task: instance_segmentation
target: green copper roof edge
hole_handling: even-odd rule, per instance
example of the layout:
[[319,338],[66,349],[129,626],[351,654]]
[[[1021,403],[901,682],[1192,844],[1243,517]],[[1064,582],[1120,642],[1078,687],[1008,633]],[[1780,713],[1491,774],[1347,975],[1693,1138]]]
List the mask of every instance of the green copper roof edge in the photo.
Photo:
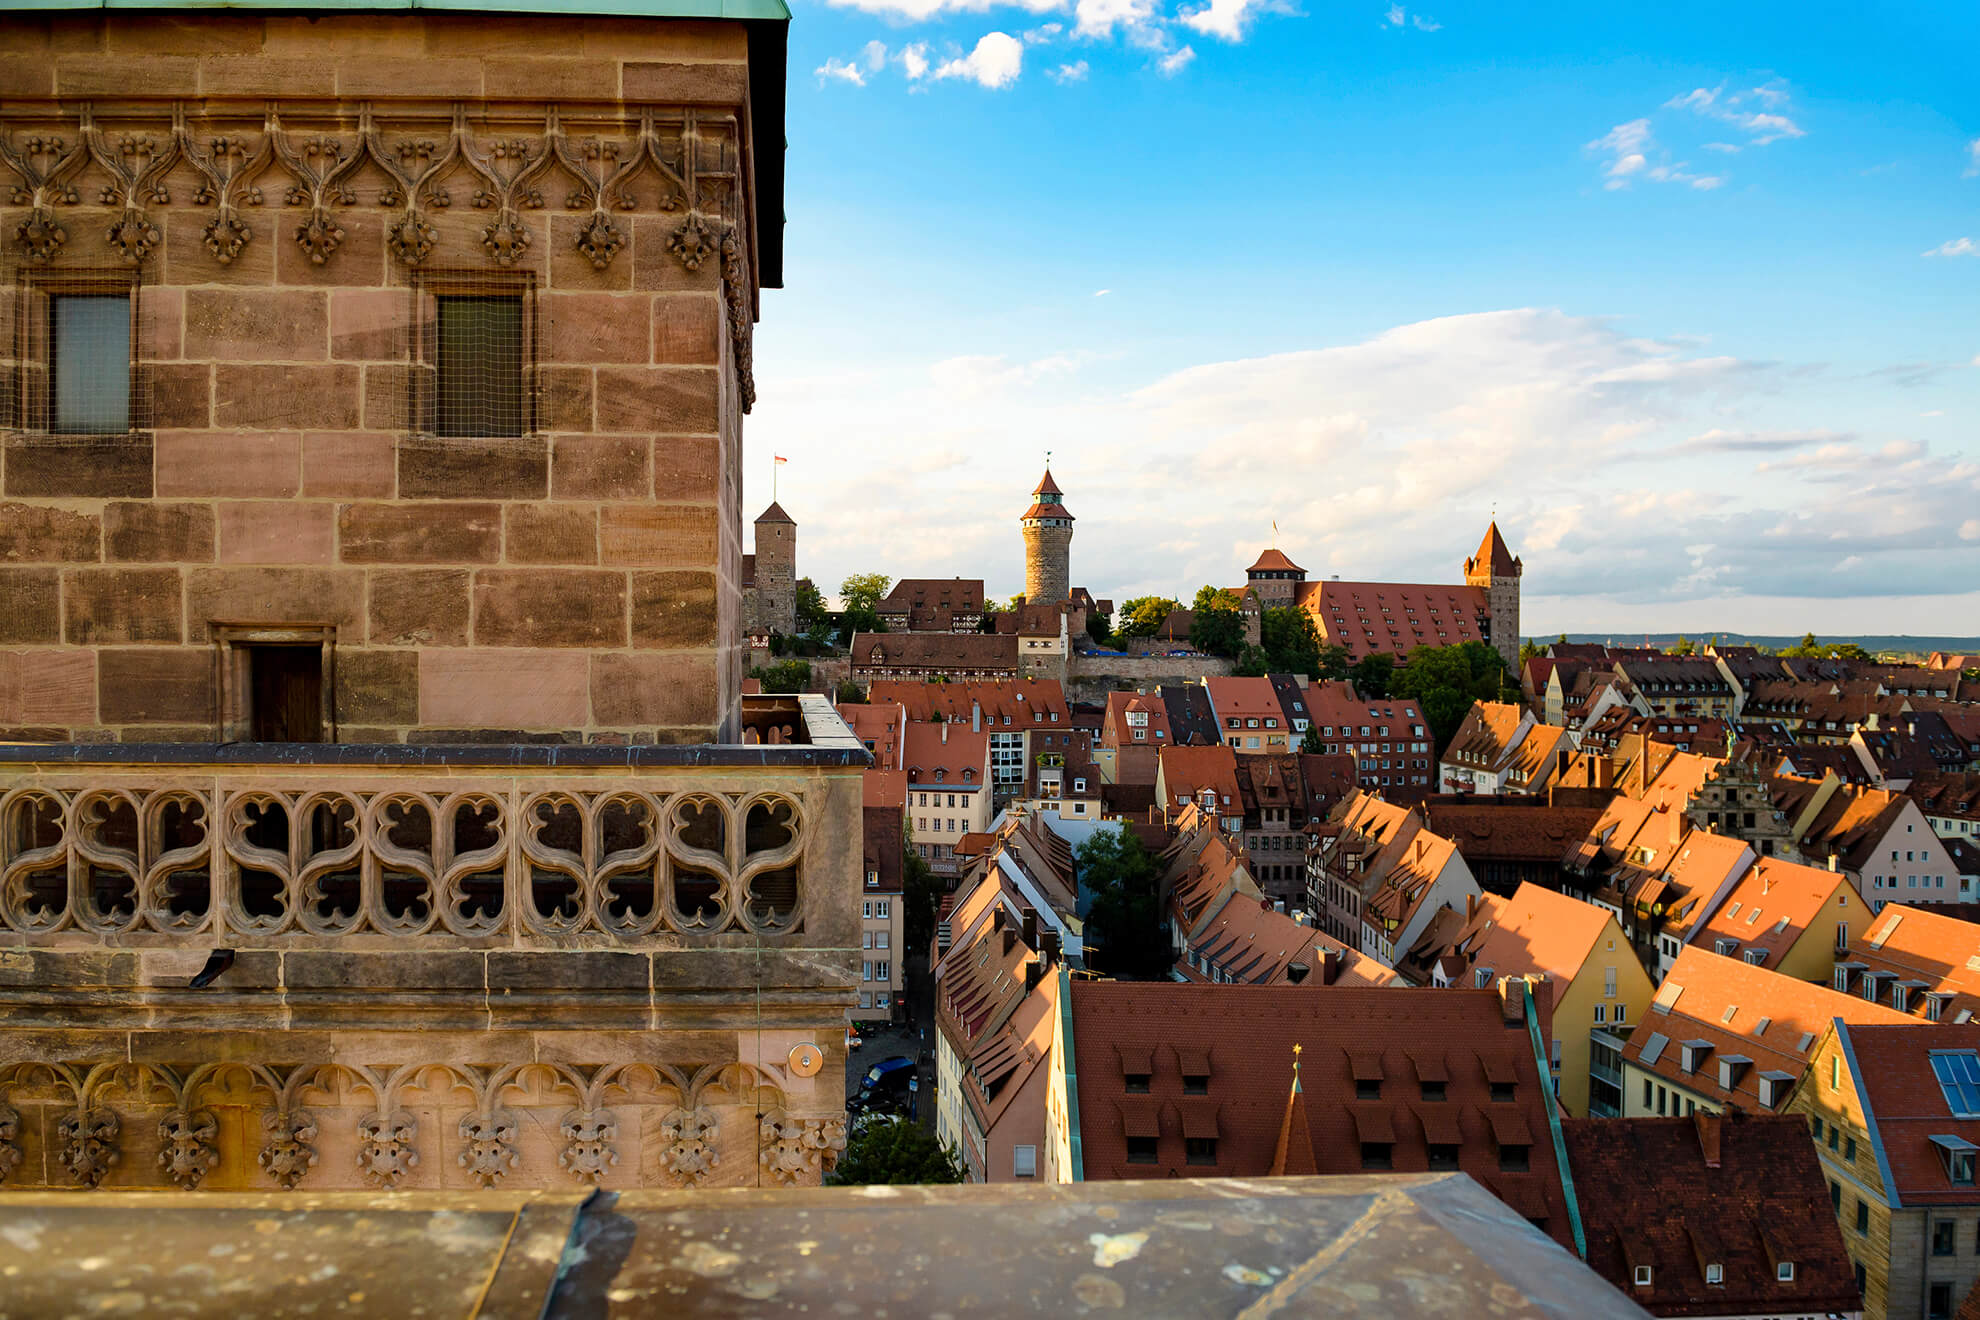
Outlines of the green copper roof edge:
[[1546,1105],[1551,1139],[1559,1169],[1561,1185],[1570,1222],[1576,1256],[1586,1262],[1588,1255],[1586,1237],[1565,1144],[1557,1099],[1552,1087],[1551,1062],[1538,1028],[1536,1005],[1530,978],[1522,978],[1523,1010]]
[[1083,1160],[1074,1046],[1071,985],[1068,966],[1061,962],[1057,977],[1057,990],[1059,998],[1060,1028],[1063,1045],[1061,1067],[1065,1083],[1067,1099],[1066,1121],[1069,1132],[1069,1175],[1072,1182],[1084,1182]]
[[0,0],[0,10],[15,12],[71,11],[97,9],[151,11],[266,10],[300,13],[343,12],[394,13],[420,11],[669,18],[704,18],[755,21],[790,22],[792,15],[784,0],[404,0],[400,3],[382,3],[378,0],[319,0],[306,5],[290,0],[26,0]]

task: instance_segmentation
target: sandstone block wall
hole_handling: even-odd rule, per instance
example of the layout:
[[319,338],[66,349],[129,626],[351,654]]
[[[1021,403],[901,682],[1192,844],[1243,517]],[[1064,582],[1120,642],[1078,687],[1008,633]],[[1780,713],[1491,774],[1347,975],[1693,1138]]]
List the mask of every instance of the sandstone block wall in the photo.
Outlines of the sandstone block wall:
[[[0,434],[0,738],[90,740],[212,739],[221,723],[215,624],[334,624],[334,736],[340,740],[705,740],[733,733],[742,669],[740,451],[754,305],[746,40],[738,24],[449,16],[10,16],[0,27],[0,131],[25,164],[6,168],[17,205],[0,209],[0,342],[8,405]],[[37,280],[111,272],[135,278],[131,431],[107,436],[50,435],[31,426]],[[434,290],[518,291],[525,299],[530,423],[519,436],[436,437],[424,419]]]

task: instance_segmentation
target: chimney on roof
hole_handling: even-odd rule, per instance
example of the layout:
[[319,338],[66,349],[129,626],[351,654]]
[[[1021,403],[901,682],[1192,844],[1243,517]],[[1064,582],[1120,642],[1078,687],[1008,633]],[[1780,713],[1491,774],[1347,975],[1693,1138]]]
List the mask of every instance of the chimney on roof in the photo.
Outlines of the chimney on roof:
[[1002,943],[1001,952],[1002,956],[1008,956],[1012,951],[1016,943],[1017,936],[1015,931],[1006,928],[1002,930]]
[[1040,955],[1047,965],[1056,965],[1060,956],[1060,938],[1056,929],[1046,929],[1041,934]]
[[1833,873],[1838,871],[1839,867],[1838,853],[1832,851],[1828,854],[1827,861],[1827,869]]
[[948,738],[948,721],[943,721],[940,726],[941,734],[941,742],[946,745]]
[[1022,918],[1022,931],[1024,942],[1028,948],[1037,949],[1039,944],[1038,935],[1038,917],[1035,909],[1027,908],[1024,912]]
[[982,715],[980,701],[972,698],[972,732],[981,732],[982,724]]
[[1326,948],[1320,951],[1320,968],[1322,985],[1331,985],[1335,983],[1342,969],[1342,959],[1340,949]]
[[1507,1025],[1523,1025],[1525,1020],[1524,996],[1523,991],[1527,983],[1527,977],[1505,977],[1498,980],[1497,988],[1501,1001],[1502,1015]]
[[1709,1113],[1701,1109],[1694,1113],[1693,1117],[1705,1166],[1712,1169],[1721,1167],[1721,1143],[1724,1119],[1722,1115]]
[[1024,980],[1027,993],[1035,990],[1043,978],[1047,969],[1044,963],[1038,959],[1026,964]]
[[1295,961],[1288,964],[1286,970],[1287,980],[1289,984],[1297,985],[1303,983],[1310,971],[1310,967],[1304,962]]

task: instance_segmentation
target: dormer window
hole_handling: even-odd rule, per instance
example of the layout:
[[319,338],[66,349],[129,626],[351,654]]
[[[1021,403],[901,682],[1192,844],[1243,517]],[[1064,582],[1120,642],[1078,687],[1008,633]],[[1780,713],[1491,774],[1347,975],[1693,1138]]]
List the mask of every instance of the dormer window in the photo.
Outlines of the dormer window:
[[1148,1094],[1150,1090],[1151,1074],[1144,1072],[1139,1073],[1128,1073],[1124,1075],[1125,1085],[1125,1091],[1129,1094]]
[[1635,1286],[1647,1288],[1653,1285],[1653,1268],[1648,1265],[1638,1265],[1634,1267],[1633,1280]]
[[1708,1263],[1705,1267],[1705,1282],[1711,1286],[1721,1286],[1724,1282],[1724,1269],[1721,1263]]
[[1790,1261],[1781,1261],[1776,1264],[1776,1278],[1778,1282],[1787,1283],[1793,1282],[1795,1278],[1795,1264]]

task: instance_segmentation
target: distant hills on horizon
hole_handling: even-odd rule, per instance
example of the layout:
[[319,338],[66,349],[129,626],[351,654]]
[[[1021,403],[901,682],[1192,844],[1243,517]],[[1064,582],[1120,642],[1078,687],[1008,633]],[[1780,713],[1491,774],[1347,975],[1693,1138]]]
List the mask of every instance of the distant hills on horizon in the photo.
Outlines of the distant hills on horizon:
[[[1570,633],[1566,634],[1570,643],[1667,648],[1683,637],[1702,647],[1710,643],[1758,646],[1776,650],[1798,644],[1803,636],[1752,635],[1727,632],[1674,632],[1635,634]],[[1820,642],[1856,643],[1871,653],[1895,652],[1927,655],[1935,651],[1959,653],[1980,653],[1980,637],[1837,634],[1816,634]],[[1532,639],[1543,646],[1560,635]]]

